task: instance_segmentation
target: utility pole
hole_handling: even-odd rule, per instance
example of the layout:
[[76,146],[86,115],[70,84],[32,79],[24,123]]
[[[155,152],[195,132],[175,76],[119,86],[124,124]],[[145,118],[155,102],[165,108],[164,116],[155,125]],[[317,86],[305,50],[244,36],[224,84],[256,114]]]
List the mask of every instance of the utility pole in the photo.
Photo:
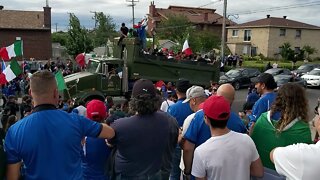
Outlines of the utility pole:
[[94,17],[93,18],[95,22],[94,29],[96,29],[97,25],[97,12],[95,11],[91,11],[89,12],[94,14]]
[[57,29],[58,23],[54,23],[55,27],[55,32],[57,32]]
[[225,63],[224,60],[225,47],[226,37],[226,21],[227,17],[226,19],[227,14],[226,16],[227,12],[227,0],[224,0],[223,13],[223,19],[222,34],[221,49],[221,62]]
[[132,9],[132,20],[133,26],[135,24],[134,11],[134,6],[136,6],[135,2],[136,3],[140,1],[138,0],[126,0],[126,2],[130,2],[132,4],[127,5],[130,7],[131,5]]

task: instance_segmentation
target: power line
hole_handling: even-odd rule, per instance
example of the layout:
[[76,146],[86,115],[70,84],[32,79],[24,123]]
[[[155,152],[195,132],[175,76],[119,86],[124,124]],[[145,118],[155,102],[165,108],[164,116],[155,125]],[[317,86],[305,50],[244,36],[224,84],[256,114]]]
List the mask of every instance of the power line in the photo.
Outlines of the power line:
[[230,15],[242,15],[258,13],[263,12],[275,11],[280,10],[291,9],[305,7],[312,6],[316,6],[320,5],[320,1],[315,1],[313,2],[303,3],[288,5],[284,6],[274,7],[264,9],[256,10],[243,11],[238,12],[230,13]]
[[218,0],[211,2],[200,6],[197,8],[200,8],[213,4],[220,2],[222,2],[222,0]]

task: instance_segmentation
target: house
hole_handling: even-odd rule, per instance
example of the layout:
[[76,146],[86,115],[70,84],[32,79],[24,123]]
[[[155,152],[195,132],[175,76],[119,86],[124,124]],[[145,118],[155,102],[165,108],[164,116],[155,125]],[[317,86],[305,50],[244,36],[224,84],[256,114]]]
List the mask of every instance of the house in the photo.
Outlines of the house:
[[157,41],[159,42],[159,47],[157,48],[163,48],[170,49],[174,47],[174,46],[178,46],[176,45],[178,44],[170,40],[166,39],[167,40],[161,40]]
[[[172,15],[181,16],[181,15],[186,17],[192,24],[197,30],[208,31],[210,31],[217,36],[221,38],[222,34],[222,30],[223,16],[217,14],[215,9],[203,8],[188,7],[176,6],[170,6],[166,9],[162,8],[156,8],[156,7],[153,1],[152,1],[149,7],[148,22],[148,33],[152,35],[151,31],[154,30],[156,31],[157,27],[158,27],[160,22],[163,21],[168,20],[171,14]],[[235,23],[227,19],[226,24],[227,26],[231,25],[235,25]]]
[[320,37],[320,27],[288,19],[286,16],[280,17],[272,17],[268,14],[266,18],[248,22],[240,24],[233,26],[227,27],[228,33],[227,44],[232,54],[245,54],[253,56],[261,54],[269,58],[282,58],[279,54],[281,50],[281,46],[285,43],[290,43],[292,49],[297,53],[299,53],[301,48],[306,45],[308,45],[314,48],[318,49],[318,53],[313,55],[312,57],[319,57],[320,43],[319,39],[314,37]]
[[23,46],[24,54],[22,58],[27,59],[34,58],[40,60],[50,59],[52,56],[51,33],[51,7],[45,6],[42,11],[29,11],[9,10],[5,10],[3,6],[0,6],[0,47],[4,47],[12,44],[16,40],[20,39],[23,40]]

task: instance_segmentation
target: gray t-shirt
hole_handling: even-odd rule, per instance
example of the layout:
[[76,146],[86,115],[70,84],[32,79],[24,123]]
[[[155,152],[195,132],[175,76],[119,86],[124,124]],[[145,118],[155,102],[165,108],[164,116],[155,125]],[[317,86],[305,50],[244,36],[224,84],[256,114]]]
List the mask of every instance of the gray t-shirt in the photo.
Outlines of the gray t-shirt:
[[132,176],[151,175],[157,172],[162,168],[169,165],[172,158],[172,154],[176,145],[178,133],[178,125],[173,117],[172,117],[166,113],[159,111],[149,115],[137,115],[116,120],[111,126],[115,130],[116,134],[115,138],[111,142],[116,145],[117,149],[115,157],[115,170],[116,174],[121,174],[124,176]]

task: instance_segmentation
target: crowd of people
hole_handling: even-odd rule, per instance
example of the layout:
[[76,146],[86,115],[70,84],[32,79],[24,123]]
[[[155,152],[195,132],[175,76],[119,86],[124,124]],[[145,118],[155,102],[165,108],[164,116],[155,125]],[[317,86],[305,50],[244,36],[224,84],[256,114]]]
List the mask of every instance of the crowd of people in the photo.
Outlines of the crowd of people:
[[[208,89],[192,84],[186,79],[180,79],[176,82],[160,82],[154,83],[146,79],[137,80],[133,86],[131,100],[117,103],[109,95],[104,102],[96,99],[86,102],[62,101],[58,93],[56,81],[52,69],[40,71],[27,78],[31,94],[24,95],[19,107],[16,96],[10,95],[5,103],[2,118],[1,137],[4,143],[1,147],[0,180],[6,175],[6,179],[95,179],[144,180],[215,179],[247,179],[268,176],[267,172],[271,172],[279,178],[296,180],[300,179],[312,180],[318,178],[317,165],[319,161],[319,143],[315,142],[308,115],[308,101],[303,88],[295,84],[285,84],[275,92],[276,85],[272,75],[263,73],[253,80],[254,84],[250,89],[243,111],[239,114],[230,109],[235,99],[235,90],[231,84],[219,85],[213,82]],[[315,110],[314,127],[320,132],[319,106]]]

